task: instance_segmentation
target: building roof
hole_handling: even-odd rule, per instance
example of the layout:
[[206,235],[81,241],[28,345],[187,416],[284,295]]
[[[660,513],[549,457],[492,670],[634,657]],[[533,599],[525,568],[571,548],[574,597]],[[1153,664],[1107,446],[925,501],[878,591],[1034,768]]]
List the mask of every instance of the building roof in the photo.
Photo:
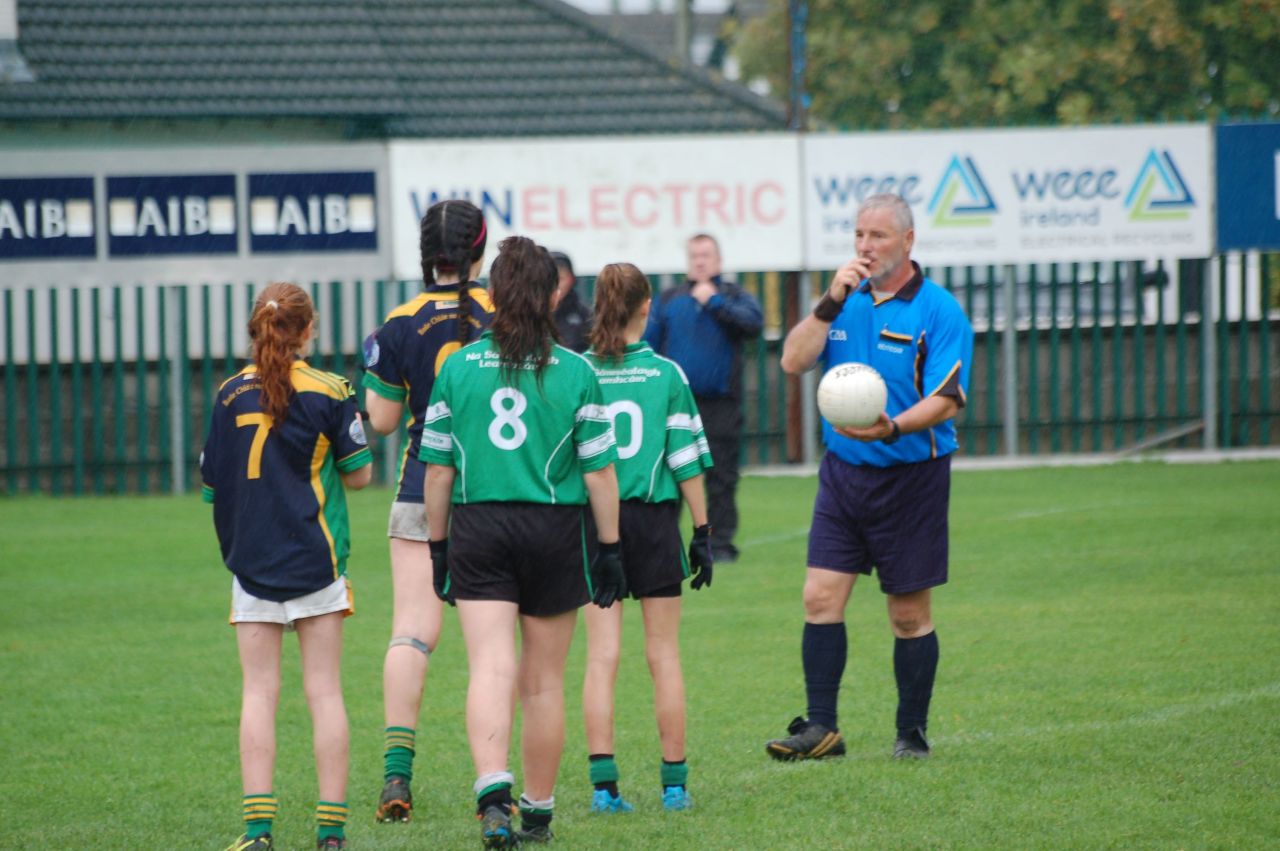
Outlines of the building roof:
[[783,107],[694,68],[680,68],[560,0],[18,0],[19,48],[36,81],[0,83],[0,121],[42,120],[221,119],[322,118],[352,123],[367,135],[436,137],[765,130],[785,127]]

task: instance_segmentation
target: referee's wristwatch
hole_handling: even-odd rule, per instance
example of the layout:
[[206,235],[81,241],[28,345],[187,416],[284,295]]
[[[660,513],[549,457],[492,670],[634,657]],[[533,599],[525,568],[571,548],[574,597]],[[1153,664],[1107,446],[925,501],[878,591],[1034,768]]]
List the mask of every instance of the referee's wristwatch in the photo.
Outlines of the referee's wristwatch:
[[899,424],[893,419],[890,420],[891,429],[891,433],[880,441],[887,445],[891,445],[900,439],[901,435],[901,430]]

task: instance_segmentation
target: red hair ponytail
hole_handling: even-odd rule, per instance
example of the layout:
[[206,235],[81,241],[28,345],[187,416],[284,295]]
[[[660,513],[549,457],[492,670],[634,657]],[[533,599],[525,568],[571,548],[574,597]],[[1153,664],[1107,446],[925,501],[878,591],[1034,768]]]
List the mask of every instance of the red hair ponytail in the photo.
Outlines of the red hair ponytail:
[[276,422],[284,421],[294,391],[292,385],[290,375],[294,358],[301,352],[309,329],[314,320],[314,309],[310,298],[304,290],[295,284],[276,282],[268,285],[257,298],[248,325],[249,334],[252,342],[252,356],[261,384],[262,409]]

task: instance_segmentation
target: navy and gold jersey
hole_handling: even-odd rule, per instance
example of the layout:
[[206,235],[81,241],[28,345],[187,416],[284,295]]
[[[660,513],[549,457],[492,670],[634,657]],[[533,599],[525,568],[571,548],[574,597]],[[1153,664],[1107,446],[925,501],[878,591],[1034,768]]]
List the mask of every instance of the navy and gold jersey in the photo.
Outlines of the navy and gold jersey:
[[352,386],[342,377],[312,368],[300,359],[292,364],[291,381],[295,391],[283,423],[275,423],[261,408],[261,383],[252,364],[224,383],[217,393],[201,464],[204,500],[214,505],[214,522],[225,564],[247,592],[262,599],[283,602],[322,589],[344,574],[350,543],[345,493],[339,472],[350,472],[372,462]]
[[[427,408],[435,380],[445,359],[460,348],[458,341],[458,284],[429,284],[422,294],[391,311],[366,347],[363,386],[386,399],[404,404],[408,423],[408,441],[402,458],[396,500],[400,502],[423,503],[423,466],[418,460],[422,429],[422,414]],[[487,291],[475,283],[468,285],[470,311],[468,320],[474,331],[486,328],[492,320],[493,306]]]

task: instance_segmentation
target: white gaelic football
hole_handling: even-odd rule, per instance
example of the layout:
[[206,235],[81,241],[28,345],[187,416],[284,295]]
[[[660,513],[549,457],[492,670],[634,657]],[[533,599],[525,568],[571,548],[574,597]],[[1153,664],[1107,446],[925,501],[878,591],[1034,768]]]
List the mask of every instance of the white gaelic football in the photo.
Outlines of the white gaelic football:
[[877,422],[887,403],[887,387],[881,375],[872,367],[861,363],[851,362],[838,365],[827,371],[820,381],[817,390],[817,403],[822,416],[835,427],[865,428]]

